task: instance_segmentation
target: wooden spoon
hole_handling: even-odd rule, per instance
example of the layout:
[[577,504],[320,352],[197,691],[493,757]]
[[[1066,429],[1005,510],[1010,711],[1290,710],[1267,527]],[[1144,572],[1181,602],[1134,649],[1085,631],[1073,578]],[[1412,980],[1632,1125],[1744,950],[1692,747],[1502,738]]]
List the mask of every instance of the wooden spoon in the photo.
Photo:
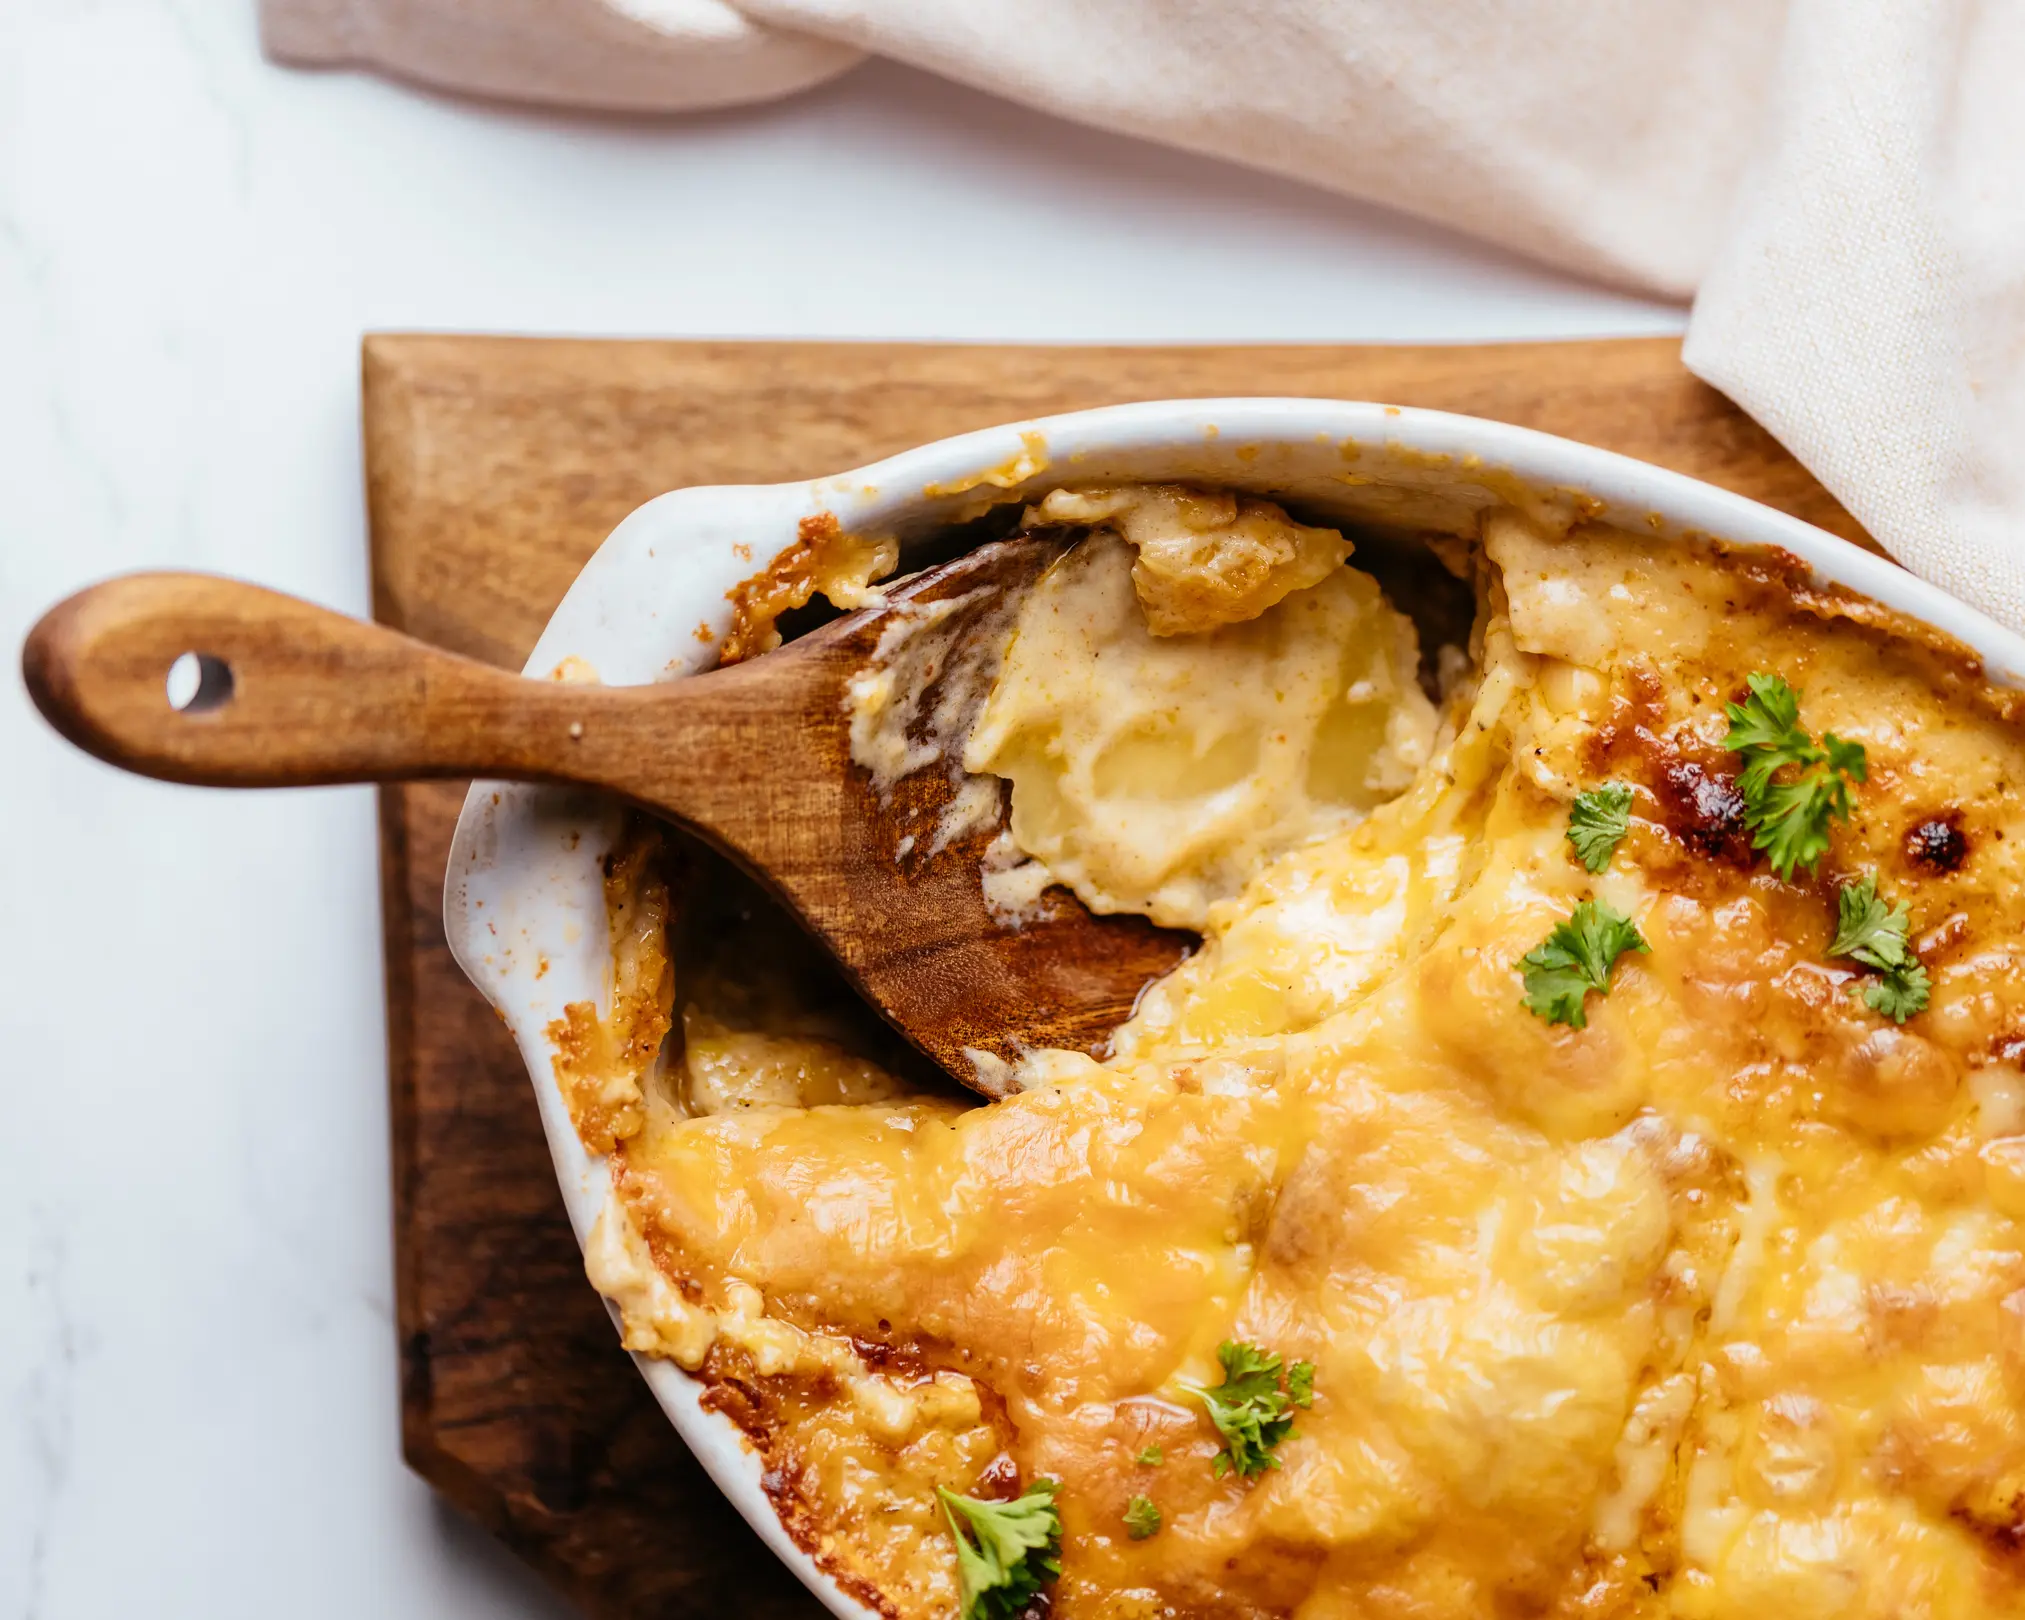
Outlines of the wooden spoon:
[[[232,788],[469,777],[585,785],[618,794],[704,838],[771,888],[834,956],[854,986],[899,1032],[961,1082],[992,1096],[1004,1087],[999,1064],[1036,1045],[1100,1052],[1146,984],[1180,962],[1194,941],[1135,916],[1094,916],[1061,889],[1050,891],[1041,915],[1016,927],[995,921],[982,896],[980,864],[993,830],[969,833],[936,854],[896,858],[901,839],[954,796],[950,772],[930,769],[902,779],[886,800],[851,758],[846,683],[871,663],[881,634],[907,605],[954,601],[957,614],[1029,585],[1061,550],[1058,541],[1016,539],[985,546],[891,588],[885,604],[838,619],[765,656],[699,677],[650,686],[614,687],[526,679],[276,592],[215,576],[169,573],[131,575],[86,589],[49,610],[24,645],[23,672],[36,706],[70,741],[107,762],[159,779]],[[195,697],[179,711],[166,696],[170,665],[194,651],[203,672]]]

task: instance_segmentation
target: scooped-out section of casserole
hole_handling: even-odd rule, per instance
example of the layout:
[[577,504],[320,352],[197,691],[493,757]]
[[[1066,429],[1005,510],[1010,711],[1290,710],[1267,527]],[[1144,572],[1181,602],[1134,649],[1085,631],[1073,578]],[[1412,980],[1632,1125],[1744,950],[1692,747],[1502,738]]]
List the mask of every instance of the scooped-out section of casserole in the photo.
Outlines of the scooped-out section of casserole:
[[1478,604],[1467,646],[1427,647],[1344,537],[1250,495],[1145,486],[1056,493],[1024,519],[1081,535],[1011,619],[993,685],[916,764],[969,771],[1031,881],[1202,933],[1202,949],[1146,995],[1107,1058],[1032,1052],[1013,1095],[988,1105],[952,1089],[875,1023],[765,900],[710,855],[642,824],[607,861],[617,976],[608,1008],[571,1008],[557,1073],[589,1145],[610,1152],[614,1191],[587,1251],[591,1280],[620,1307],[626,1346],[687,1368],[758,1449],[783,1523],[846,1590],[893,1617],[1292,1615],[1308,1620],[2025,1615],[2025,756],[2015,706],[1958,647],[1771,554],[1491,510],[1474,545],[1440,548]]

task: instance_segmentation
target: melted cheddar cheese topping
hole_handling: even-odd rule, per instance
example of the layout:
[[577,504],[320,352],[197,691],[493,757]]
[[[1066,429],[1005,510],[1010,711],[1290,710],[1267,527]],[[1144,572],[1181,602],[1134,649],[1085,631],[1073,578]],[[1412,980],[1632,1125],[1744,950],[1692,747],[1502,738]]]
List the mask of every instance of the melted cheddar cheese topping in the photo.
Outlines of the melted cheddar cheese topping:
[[[847,1588],[896,1617],[956,1614],[955,1558],[933,1488],[1006,1496],[1038,1475],[1060,1480],[1063,1616],[1288,1615],[1317,1620],[1652,1616],[1729,1620],[2025,1616],[2025,750],[2004,699],[1958,651],[1777,559],[1586,527],[1558,536],[1504,510],[1485,520],[1471,670],[1394,796],[1247,854],[1241,882],[1191,900],[1204,948],[1146,996],[1110,1060],[1037,1053],[1018,1094],[985,1106],[901,1074],[822,1020],[732,1006],[675,956],[688,1040],[666,1042],[614,1152],[614,1202],[590,1249],[593,1280],[621,1305],[628,1345],[694,1369],[762,1451],[786,1523]],[[1748,847],[1723,709],[1761,669],[1799,689],[1803,724],[1863,744],[1870,772],[1817,875],[1780,883]],[[1213,1472],[1218,1440],[1190,1386],[1213,1384],[1226,1338],[1314,1363],[1314,1401],[1257,1480]],[[1624,957],[1578,1031],[1527,1011],[1516,964],[1586,897],[1634,918],[1651,951]],[[1862,1004],[1859,966],[1829,955],[1837,886],[1867,872],[1909,912],[1932,1003],[1901,1027]],[[1332,701],[1381,670],[1398,713],[1423,700],[1397,680],[1395,615],[1374,597],[1356,606],[1363,644],[1317,633],[1286,675]],[[1013,792],[1054,793],[1039,858],[1131,839],[1130,804],[1063,792],[1076,750],[1033,747]],[[1015,640],[994,702],[1063,737],[1096,723],[1072,625],[1027,676]],[[1363,593],[1336,557],[1243,620],[1172,633],[1159,657],[1210,661],[1319,593]],[[1574,796],[1607,780],[1633,787],[1630,832],[1594,877],[1564,836]],[[1182,733],[1219,735],[1217,682],[1162,689]],[[1119,598],[1115,528],[1080,565]],[[1159,1532],[1133,1540],[1124,1513],[1138,1495],[1158,1504]],[[1376,757],[1382,723],[1335,745]]]

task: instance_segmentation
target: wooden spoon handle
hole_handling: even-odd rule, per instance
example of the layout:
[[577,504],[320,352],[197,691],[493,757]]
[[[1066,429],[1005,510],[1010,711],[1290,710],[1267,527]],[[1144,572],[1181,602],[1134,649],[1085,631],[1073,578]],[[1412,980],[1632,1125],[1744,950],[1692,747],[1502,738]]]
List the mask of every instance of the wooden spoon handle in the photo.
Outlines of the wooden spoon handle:
[[[105,761],[148,776],[202,785],[260,787],[465,776],[561,781],[596,780],[572,754],[588,713],[614,694],[600,688],[534,682],[428,646],[397,632],[243,582],[199,574],[149,573],[120,578],[83,590],[47,612],[23,647],[23,674],[36,707],[71,741]],[[194,693],[179,710],[169,696],[170,669],[187,653],[199,663]]]

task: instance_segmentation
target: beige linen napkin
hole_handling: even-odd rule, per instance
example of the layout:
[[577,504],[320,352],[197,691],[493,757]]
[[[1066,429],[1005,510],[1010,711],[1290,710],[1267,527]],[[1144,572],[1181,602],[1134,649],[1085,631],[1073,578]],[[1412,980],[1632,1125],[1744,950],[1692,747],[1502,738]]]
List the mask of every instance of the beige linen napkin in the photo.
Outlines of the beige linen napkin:
[[1088,123],[1234,159],[1439,222],[1597,279],[1695,301],[1686,360],[1763,422],[1910,568],[2025,630],[2025,91],[2025,0],[1249,0],[498,0],[262,0],[266,46],[283,61],[362,64],[458,91],[588,107],[674,111],[779,97],[831,77],[874,52]]

